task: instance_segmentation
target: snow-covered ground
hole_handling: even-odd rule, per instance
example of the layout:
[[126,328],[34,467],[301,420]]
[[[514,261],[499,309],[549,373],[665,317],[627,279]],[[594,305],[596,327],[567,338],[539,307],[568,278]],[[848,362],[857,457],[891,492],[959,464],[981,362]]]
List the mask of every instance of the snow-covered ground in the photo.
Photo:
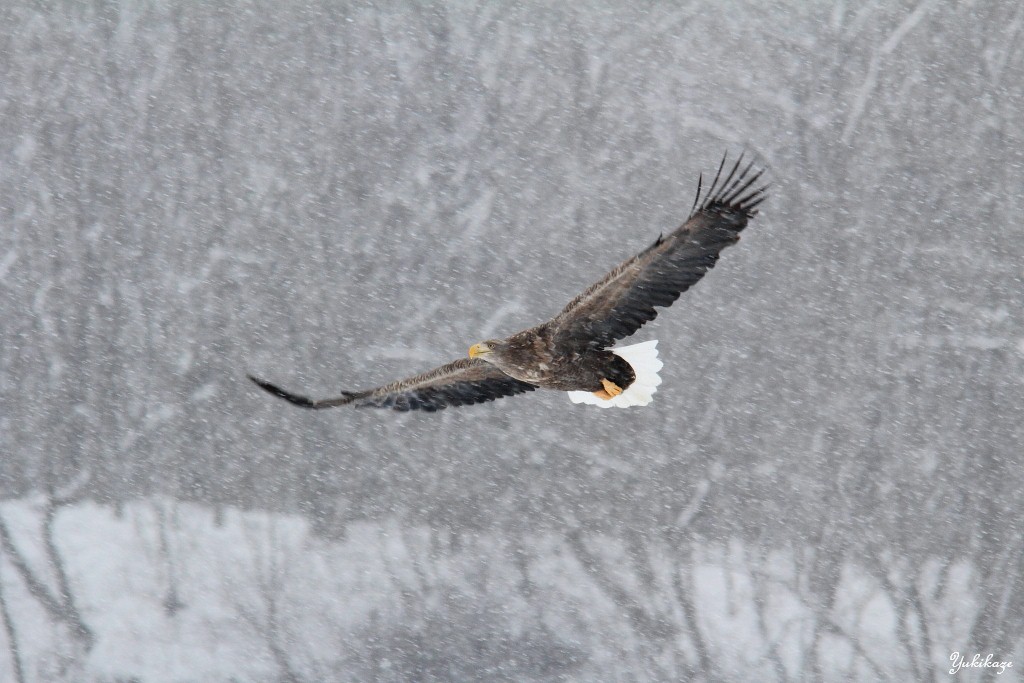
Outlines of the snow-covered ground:
[[[694,541],[686,554],[649,546],[651,576],[635,571],[621,539],[595,535],[583,541],[607,575],[595,581],[562,539],[552,535],[525,538],[528,561],[517,569],[509,539],[487,534],[458,541],[426,528],[404,528],[397,523],[353,524],[342,541],[317,538],[302,517],[227,509],[218,513],[200,506],[158,499],[129,504],[120,511],[90,503],[61,508],[53,525],[56,548],[82,619],[96,636],[87,652],[63,625],[49,616],[8,558],[2,564],[2,586],[27,681],[136,681],[143,683],[300,680],[469,680],[482,675],[495,680],[682,680],[698,662],[692,631],[672,591],[680,557],[688,557],[698,632],[721,680],[807,680],[815,618],[831,621],[819,643],[821,672],[830,681],[911,680],[892,599],[861,566],[844,566],[836,607],[830,615],[816,615],[803,597],[797,553],[791,548],[762,553],[739,539],[717,544]],[[938,672],[965,637],[974,611],[971,567],[960,564],[949,569],[940,598],[926,605],[935,661],[926,664]],[[42,539],[43,499],[7,501],[0,509],[17,551],[36,577],[51,587],[56,579]],[[645,613],[659,616],[665,632],[654,635],[616,603],[615,590],[631,597]],[[1,680],[10,680],[12,645],[7,637],[0,651]],[[1020,681],[1018,670],[1007,669],[1000,681]]]

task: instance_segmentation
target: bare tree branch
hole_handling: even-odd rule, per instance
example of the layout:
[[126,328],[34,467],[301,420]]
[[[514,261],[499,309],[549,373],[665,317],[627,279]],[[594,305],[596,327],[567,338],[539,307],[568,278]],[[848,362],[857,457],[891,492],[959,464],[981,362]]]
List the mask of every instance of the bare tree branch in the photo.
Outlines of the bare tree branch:
[[24,556],[15,544],[5,520],[0,515],[0,544],[31,593],[40,603],[51,618],[68,626],[77,640],[89,651],[94,643],[94,636],[91,630],[84,622],[74,600],[62,559],[53,538],[53,523],[57,507],[55,499],[49,497],[45,506],[42,536],[47,559],[55,575],[58,587],[57,592],[52,592],[28,564]]
[[853,134],[866,108],[868,100],[876,87],[882,60],[895,50],[906,35],[918,24],[935,0],[923,0],[897,27],[877,51],[872,55],[864,81],[855,96],[851,111],[841,137],[843,144],[849,144]]
[[885,669],[879,664],[875,662],[869,651],[862,646],[859,638],[855,635],[848,632],[844,627],[829,616],[825,616],[822,626],[829,633],[843,638],[854,650],[860,658],[864,660],[871,670],[877,680],[882,681],[892,681],[896,679],[886,673]]
[[683,558],[678,567],[673,573],[672,581],[676,599],[680,606],[689,629],[690,639],[697,654],[698,663],[701,673],[710,678],[713,673],[713,661],[709,654],[708,646],[702,633],[698,619],[693,593],[693,575],[691,565],[692,555],[688,558]]
[[91,630],[84,622],[78,609],[66,570],[64,559],[56,545],[54,530],[54,524],[59,505],[56,499],[51,496],[47,498],[47,503],[44,509],[44,518],[42,539],[46,550],[46,555],[56,577],[59,597],[65,619],[85,646],[87,651],[91,649],[94,642],[94,636]]
[[[767,647],[768,659],[772,665],[779,682],[783,683],[786,679],[786,671],[778,647],[778,638],[771,636],[768,631],[768,622],[765,615],[768,609],[768,589],[770,585],[765,574],[749,567],[753,585],[753,601],[756,624]],[[758,561],[765,564],[765,558],[762,554]],[[742,551],[745,561],[747,554],[745,546]]]
[[[26,683],[26,681],[21,660],[18,639],[15,625],[7,601],[5,588],[2,576],[0,574],[0,616],[2,619],[11,659],[11,665],[16,683]],[[0,569],[2,569],[2,561],[0,561]]]
[[643,607],[608,575],[602,568],[600,561],[587,547],[578,528],[570,531],[565,536],[568,546],[586,572],[597,585],[612,601],[616,606],[626,614],[639,634],[647,638],[663,640],[674,634],[676,630],[666,618],[650,616]]
[[186,606],[181,600],[178,585],[178,572],[171,546],[168,528],[167,514],[164,505],[158,501],[156,505],[158,532],[159,554],[166,569],[168,586],[162,605],[167,615],[173,617]]
[[260,603],[258,606],[245,605],[237,599],[233,601],[237,611],[264,642],[279,671],[282,683],[302,683],[303,679],[293,665],[288,651],[282,643],[285,639],[280,617],[280,599],[284,577],[284,571],[279,564],[279,547],[273,523],[270,524],[270,535],[265,545],[258,545],[258,541],[249,536],[249,543],[254,547],[255,555],[263,555],[265,562],[257,562],[255,569],[255,581]]

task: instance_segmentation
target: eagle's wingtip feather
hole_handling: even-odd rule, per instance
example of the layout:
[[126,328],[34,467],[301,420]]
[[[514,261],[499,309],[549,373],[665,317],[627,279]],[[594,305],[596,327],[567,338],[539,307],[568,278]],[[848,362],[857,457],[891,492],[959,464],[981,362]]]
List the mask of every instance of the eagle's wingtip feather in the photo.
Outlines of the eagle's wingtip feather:
[[764,164],[759,164],[757,159],[752,159],[741,168],[742,162],[746,156],[745,149],[737,159],[726,176],[721,180],[729,153],[724,154],[711,186],[695,203],[695,209],[691,210],[691,217],[697,213],[727,209],[744,213],[748,219],[757,214],[754,208],[764,200],[770,184],[770,182],[755,190],[750,189],[763,177],[767,170]]
[[254,383],[262,389],[273,395],[285,400],[297,406],[305,408],[314,409],[321,407],[321,402],[316,401],[307,397],[293,394],[265,380],[263,380],[247,373],[247,377]]

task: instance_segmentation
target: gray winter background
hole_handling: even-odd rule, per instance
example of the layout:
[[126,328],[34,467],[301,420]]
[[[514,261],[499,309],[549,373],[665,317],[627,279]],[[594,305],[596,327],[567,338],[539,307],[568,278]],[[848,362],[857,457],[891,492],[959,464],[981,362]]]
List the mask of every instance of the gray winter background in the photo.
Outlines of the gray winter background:
[[[0,20],[0,681],[96,683],[386,681],[1021,681],[1024,667],[1024,321],[1021,316],[1024,252],[1024,10],[1019,2],[896,2],[344,3],[3,2]],[[659,338],[665,379],[651,407],[601,411],[548,391],[430,415],[365,410],[301,411],[254,388],[247,371],[319,397],[384,383],[465,355],[468,345],[541,322],[610,268],[686,218],[699,175],[743,148],[765,160],[774,185],[761,214],[711,274],[630,341]],[[1012,664],[951,670],[956,655]]]

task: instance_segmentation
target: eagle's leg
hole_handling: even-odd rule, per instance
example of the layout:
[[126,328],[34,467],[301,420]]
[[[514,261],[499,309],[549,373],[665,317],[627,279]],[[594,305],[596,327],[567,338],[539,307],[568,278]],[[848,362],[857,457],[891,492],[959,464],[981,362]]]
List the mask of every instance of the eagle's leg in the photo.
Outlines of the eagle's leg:
[[602,378],[601,382],[604,389],[594,392],[594,395],[603,400],[609,400],[622,393],[623,389],[613,382],[609,380]]

